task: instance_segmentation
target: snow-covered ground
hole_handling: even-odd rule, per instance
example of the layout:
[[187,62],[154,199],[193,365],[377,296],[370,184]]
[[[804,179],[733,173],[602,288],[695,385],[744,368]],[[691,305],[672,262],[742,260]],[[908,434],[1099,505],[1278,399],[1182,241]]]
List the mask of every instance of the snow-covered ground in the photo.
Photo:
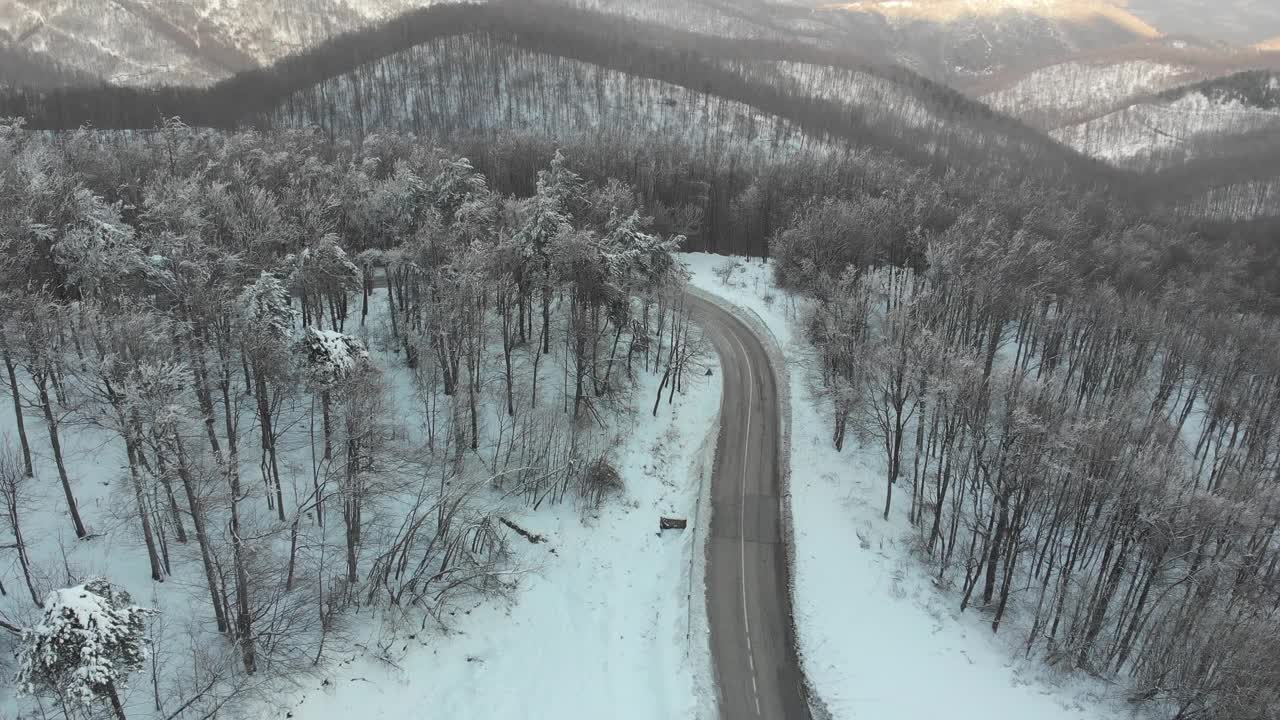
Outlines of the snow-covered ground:
[[913,557],[903,502],[888,522],[880,519],[884,493],[883,466],[875,451],[851,447],[842,454],[832,448],[826,408],[813,396],[815,380],[807,345],[796,323],[803,305],[774,288],[768,263],[740,258],[727,286],[713,273],[727,258],[700,253],[682,256],[693,275],[693,284],[757,315],[779,343],[786,358],[792,396],[791,487],[796,556],[794,603],[805,672],[836,720],[873,717],[879,720],[920,720],[927,717],[954,720],[1094,720],[1124,716],[1119,692],[1084,679],[1055,677],[1036,658],[1026,660],[1000,636],[993,636],[979,613],[958,613],[959,599],[935,589],[922,564]]
[[[534,510],[515,509],[507,516],[527,531],[546,537],[542,544],[516,541],[514,564],[522,569],[518,589],[510,600],[488,599],[455,612],[447,635],[433,630],[398,640],[392,664],[380,658],[378,624],[369,621],[347,660],[314,680],[309,688],[263,713],[261,717],[320,720],[434,717],[456,720],[501,720],[525,718],[652,720],[715,718],[716,709],[704,597],[704,544],[709,523],[709,491],[721,392],[718,361],[712,353],[705,362],[712,375],[691,372],[686,387],[669,406],[665,396],[655,418],[650,413],[659,377],[642,372],[633,399],[637,412],[611,432],[612,455],[626,486],[623,497],[609,500],[600,512],[584,514],[571,503]],[[659,517],[665,515],[689,518],[689,529],[658,534]]]
[[[715,702],[704,593],[706,530],[709,526],[709,483],[717,432],[721,384],[717,357],[709,351],[699,359],[670,405],[665,394],[655,416],[651,413],[661,373],[645,372],[636,359],[636,384],[618,413],[600,412],[607,424],[582,435],[619,470],[624,489],[596,511],[573,499],[531,510],[525,501],[496,488],[476,499],[519,527],[546,540],[535,545],[510,532],[512,593],[505,597],[466,598],[450,605],[444,628],[418,614],[397,621],[367,609],[345,617],[325,661],[294,678],[297,689],[260,705],[255,713],[239,706],[231,716],[320,720],[426,717],[485,720],[552,717],[651,720],[715,717]],[[153,695],[168,693],[188,670],[195,643],[213,643],[195,545],[170,544],[174,574],[161,584],[152,581],[130,504],[123,443],[109,431],[79,423],[63,424],[62,437],[71,481],[92,538],[76,541],[48,452],[45,424],[28,408],[26,422],[36,460],[37,477],[22,518],[40,592],[102,575],[130,592],[137,603],[160,611],[150,625],[160,686],[153,687],[152,667],[134,676],[123,698],[129,718],[155,717]],[[388,352],[386,294],[374,294],[367,326],[347,329],[366,340],[372,361],[388,375],[395,415],[405,433],[416,433],[421,409],[403,360]],[[0,547],[0,577],[9,594],[0,598],[0,618],[24,627],[39,621],[12,552]],[[42,716],[12,691],[8,633],[0,635],[0,720]],[[259,459],[246,435],[241,469],[248,487],[257,479]],[[270,524],[273,514],[256,502],[245,502],[246,524]],[[0,436],[17,441],[7,393],[0,417]],[[658,533],[660,516],[688,517],[688,530]],[[542,372],[557,378],[565,360],[555,346]],[[561,388],[553,381],[542,394],[558,419]],[[526,358],[517,357],[517,378],[527,372]],[[485,403],[499,407],[494,387]],[[482,441],[480,457],[492,452]]]

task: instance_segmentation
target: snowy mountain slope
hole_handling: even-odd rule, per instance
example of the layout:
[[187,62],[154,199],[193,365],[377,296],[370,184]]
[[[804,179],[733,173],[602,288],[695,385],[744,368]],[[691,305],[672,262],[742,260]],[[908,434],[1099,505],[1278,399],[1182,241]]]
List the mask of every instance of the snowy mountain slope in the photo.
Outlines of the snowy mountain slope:
[[[503,6],[489,5],[442,5],[401,16],[388,24],[346,35],[308,53],[287,58],[268,71],[243,73],[206,91],[156,90],[140,103],[134,90],[87,90],[53,96],[16,92],[0,105],[0,112],[28,117],[34,127],[150,128],[162,117],[178,116],[198,126],[233,127],[246,123],[318,124],[333,130],[397,126],[421,132],[498,129],[533,130],[548,138],[560,138],[584,128],[624,136],[633,113],[642,127],[667,139],[702,137],[695,147],[702,157],[729,142],[777,149],[796,141],[811,146],[835,138],[855,149],[895,155],[913,166],[941,169],[957,165],[990,177],[1030,165],[1046,177],[1081,176],[1091,185],[1110,170],[952,90],[904,69],[875,65],[855,56],[803,43],[782,43],[765,39],[732,40],[560,6]],[[462,46],[448,38],[485,33],[500,40],[454,57]],[[536,94],[507,98],[497,92],[519,71],[518,90],[530,84],[545,87]],[[643,103],[612,98],[619,88],[642,88]],[[654,114],[673,117],[671,137],[661,123],[654,125]],[[679,98],[668,94],[652,80],[683,88]],[[449,97],[466,97],[465,104],[449,104]],[[579,111],[585,97],[589,106],[605,110]],[[328,97],[342,99],[329,108]]]
[[1133,98],[1159,92],[1185,83],[1196,72],[1191,66],[1141,59],[1131,61],[1091,63],[1086,61],[1073,61],[1049,66],[1028,74],[1010,87],[983,95],[981,99],[996,110],[1017,117],[1030,124],[1047,130],[1070,123],[1075,119],[1106,112],[1118,105],[1124,105]]
[[[673,34],[659,26],[620,24],[610,17],[563,10],[552,16],[504,17],[511,34],[474,33],[430,38],[392,54],[375,56],[337,76],[297,82],[292,95],[263,110],[274,124],[368,131],[388,126],[428,133],[507,129],[561,139],[585,132],[626,140],[633,127],[694,149],[699,156],[715,156],[729,146],[754,148],[756,153],[824,151],[824,144],[886,151],[915,166],[963,163],[976,172],[997,172],[1032,161],[1048,172],[1089,174],[1109,171],[1018,123],[998,115],[951,90],[903,70],[878,68],[805,46],[770,46],[777,60],[751,60],[756,45],[738,51],[738,43],[717,42],[699,34]],[[625,34],[632,42],[619,49],[614,34]]]
[[859,2],[831,6],[834,12],[843,12],[855,38],[871,42],[880,37],[885,56],[929,77],[963,89],[994,75],[1043,64],[1046,59],[1065,58],[1078,53],[1121,45],[1160,34],[1157,30],[1106,2],[1062,2],[1058,0],[1004,0],[977,3],[972,0],[945,0],[941,2],[907,2],[887,0]]
[[648,0],[642,3],[631,0],[542,0],[551,4],[560,4],[579,9],[611,13],[635,19],[723,37],[740,38],[765,38],[780,37],[786,34],[769,20],[767,12],[751,13],[728,5],[697,0]]
[[961,19],[1002,16],[1008,13],[1027,13],[1048,19],[1084,22],[1104,21],[1125,29],[1135,35],[1155,37],[1160,31],[1127,10],[1123,4],[1104,0],[858,0],[832,6],[855,12],[879,14],[892,22],[905,22],[915,20],[927,20],[935,22],[954,22]]
[[100,77],[110,82],[124,84],[147,84],[161,81],[188,84],[205,84],[228,71],[206,58],[192,54],[171,36],[161,32],[143,17],[129,9],[128,3],[104,2],[100,0],[15,0],[8,4],[8,12],[0,10],[0,37],[7,37],[7,44],[37,55],[52,58],[65,65]]
[[[394,127],[443,136],[455,133],[503,131],[528,132],[562,141],[585,135],[612,137],[622,144],[647,135],[717,156],[741,149],[752,155],[829,152],[829,144],[798,129],[793,123],[738,102],[726,101],[667,82],[631,75],[582,61],[515,48],[485,34],[454,36],[415,46],[300,92],[283,101],[273,116],[273,124],[295,127],[314,125],[337,131],[367,133]],[[327,109],[334,106],[351,110],[334,114]],[[470,69],[467,73],[452,72],[461,66]]]
[[1248,95],[1242,95],[1223,79],[1152,97],[1099,117],[1054,129],[1050,134],[1056,139],[1082,152],[1114,164],[1139,169],[1158,169],[1228,154],[1240,139],[1280,128],[1280,77],[1270,74],[1249,74],[1256,85]]
[[[1161,31],[1107,0],[945,0],[941,2],[869,1],[831,4],[815,0],[546,0],[496,0],[518,6],[557,5],[604,12],[722,37],[800,41],[828,48],[852,49],[883,62],[899,63],[929,77],[963,87],[1006,71],[1041,66],[1045,61],[1159,36]],[[300,52],[338,34],[387,20],[407,10],[458,0],[279,0],[269,3],[252,0],[111,0],[104,5],[103,0],[15,0],[0,10],[0,44],[23,47],[122,84],[186,83],[209,84],[249,65],[265,65],[288,54]]]
[[1043,129],[1051,129],[1101,116],[1174,88],[1254,69],[1280,68],[1280,53],[1203,42],[1189,37],[1170,38],[1165,37],[1095,51],[1078,53],[1068,58],[1043,62],[1033,67],[999,74],[965,87],[965,91],[997,109]]
[[268,3],[257,0],[13,0],[0,7],[0,44],[23,48],[120,85],[177,84],[206,85],[249,67],[268,64],[290,53],[303,51],[337,34],[390,18],[408,9],[434,4],[437,0],[274,0]]

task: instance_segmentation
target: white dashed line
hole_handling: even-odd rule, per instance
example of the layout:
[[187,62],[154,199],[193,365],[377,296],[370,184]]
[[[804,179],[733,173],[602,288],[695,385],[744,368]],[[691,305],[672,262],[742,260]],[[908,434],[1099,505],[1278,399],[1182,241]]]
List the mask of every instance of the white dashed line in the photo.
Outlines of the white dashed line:
[[750,437],[752,418],[752,405],[754,401],[754,372],[750,357],[743,342],[731,331],[730,335],[741,351],[747,368],[748,399],[746,409],[746,428],[743,445],[742,474],[740,497],[740,577],[744,628],[746,639],[753,697],[757,717],[761,714],[757,680],[751,644],[751,635],[747,601],[745,550],[745,503],[747,491],[747,461],[751,444]]

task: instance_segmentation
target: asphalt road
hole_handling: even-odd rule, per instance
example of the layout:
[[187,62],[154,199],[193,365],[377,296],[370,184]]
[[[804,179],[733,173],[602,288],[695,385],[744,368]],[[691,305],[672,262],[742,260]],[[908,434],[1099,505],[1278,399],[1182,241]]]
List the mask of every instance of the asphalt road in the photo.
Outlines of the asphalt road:
[[750,328],[728,312],[705,300],[693,298],[694,311],[721,360],[723,386],[721,421],[711,492],[712,516],[708,553],[707,596],[712,651],[719,693],[720,716],[726,720],[807,720],[811,717],[804,697],[801,673],[792,631],[784,549],[781,542],[780,445],[778,387],[770,360],[760,340]]

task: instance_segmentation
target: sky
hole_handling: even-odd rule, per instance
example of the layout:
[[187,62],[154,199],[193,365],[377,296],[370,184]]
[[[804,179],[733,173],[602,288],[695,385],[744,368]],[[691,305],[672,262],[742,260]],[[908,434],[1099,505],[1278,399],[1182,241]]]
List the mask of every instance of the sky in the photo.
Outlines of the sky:
[[1168,34],[1189,34],[1208,39],[1251,44],[1280,36],[1280,0],[1129,0],[1129,6],[1131,11]]

